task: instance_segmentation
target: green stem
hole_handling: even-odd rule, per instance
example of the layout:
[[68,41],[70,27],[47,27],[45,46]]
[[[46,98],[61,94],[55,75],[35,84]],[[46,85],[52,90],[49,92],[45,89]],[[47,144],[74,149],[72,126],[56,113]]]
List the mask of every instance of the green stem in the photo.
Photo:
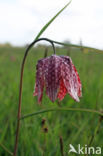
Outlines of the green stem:
[[103,113],[102,113],[99,111],[94,110],[92,109],[78,108],[69,108],[67,107],[63,108],[59,108],[56,107],[52,108],[41,110],[40,111],[29,114],[25,115],[20,118],[20,120],[33,116],[38,115],[44,113],[56,111],[75,111],[84,112],[93,113],[98,115],[102,115],[103,117]]
[[61,135],[59,139],[60,144],[60,148],[61,156],[64,156],[64,150],[63,139]]
[[8,151],[8,154],[13,155],[13,153],[8,150],[1,142],[0,145],[7,153]]

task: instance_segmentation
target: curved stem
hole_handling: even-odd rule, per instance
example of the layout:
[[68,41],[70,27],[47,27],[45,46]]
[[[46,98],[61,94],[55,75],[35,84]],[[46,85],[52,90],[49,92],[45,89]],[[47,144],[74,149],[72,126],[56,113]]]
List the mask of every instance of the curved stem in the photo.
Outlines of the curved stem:
[[49,39],[45,38],[40,38],[40,39],[33,41],[28,47],[25,52],[21,67],[20,83],[19,90],[19,101],[18,108],[17,123],[16,136],[15,140],[14,151],[13,156],[16,156],[18,144],[18,138],[19,134],[20,124],[21,110],[21,103],[22,93],[22,89],[23,75],[25,62],[27,55],[29,51],[33,46],[35,44],[39,41],[45,40],[46,41],[50,42],[52,45],[54,53],[55,55],[55,49],[53,41]]
[[61,108],[56,107],[52,108],[41,110],[40,111],[29,114],[26,115],[20,118],[20,120],[27,118],[32,116],[37,115],[44,113],[55,111],[74,111],[85,112],[99,114],[97,115],[103,116],[103,113],[95,110],[83,108],[71,108],[67,107]]

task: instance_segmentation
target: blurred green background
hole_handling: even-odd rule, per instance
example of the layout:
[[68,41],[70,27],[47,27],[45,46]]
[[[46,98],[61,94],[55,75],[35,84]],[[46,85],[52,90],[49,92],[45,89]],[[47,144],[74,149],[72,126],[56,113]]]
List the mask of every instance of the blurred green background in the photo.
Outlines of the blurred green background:
[[[18,152],[18,156],[60,156],[60,148],[59,137],[62,136],[63,140],[64,148],[64,152],[65,156],[68,156],[69,144],[72,144],[75,148],[79,143],[81,146],[90,145],[94,147],[98,147],[99,146],[103,148],[103,121],[102,121],[94,138],[90,144],[91,139],[93,136],[99,122],[100,117],[96,114],[84,112],[77,112],[67,111],[65,112],[61,111],[59,112],[51,112],[42,114],[25,119],[21,121],[20,135],[19,140]],[[37,47],[32,49],[29,53],[27,58],[24,72],[23,85],[22,110],[22,115],[24,115],[35,112],[41,109],[49,108],[54,107],[62,107],[66,106],[74,108],[85,108],[98,110],[102,111],[103,107],[103,53],[90,52],[87,50],[76,49],[76,48],[57,47],[56,50],[57,55],[69,55],[72,59],[73,62],[76,67],[81,79],[83,96],[78,104],[67,94],[61,103],[56,102],[52,103],[44,93],[42,104],[41,106],[37,104],[37,98],[33,97],[33,93],[35,81],[35,72],[36,66],[38,59],[43,58],[45,53],[46,46],[42,45],[38,45]],[[18,103],[20,71],[21,64],[24,54],[26,47],[12,47],[8,45],[0,46],[0,142],[8,148],[12,152],[13,152],[15,136],[16,128],[16,122]],[[0,145],[0,156],[7,156],[9,155]],[[45,133],[41,123],[44,118],[46,121],[44,127],[48,129],[48,133]],[[48,47],[48,55],[52,55],[52,51],[51,47]],[[69,154],[72,155],[76,154]]]

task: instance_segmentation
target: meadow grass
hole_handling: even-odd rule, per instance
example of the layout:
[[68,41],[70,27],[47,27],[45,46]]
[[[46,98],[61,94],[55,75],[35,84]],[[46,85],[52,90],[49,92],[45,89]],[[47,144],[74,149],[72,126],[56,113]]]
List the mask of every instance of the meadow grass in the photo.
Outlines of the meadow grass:
[[[100,116],[92,113],[82,112],[63,111],[57,112],[50,112],[27,118],[21,121],[21,122],[18,151],[18,156],[60,156],[60,150],[59,137],[62,136],[64,145],[64,152],[66,156],[68,155],[69,143],[77,147],[77,144],[81,144],[83,146],[90,143],[91,138],[93,135],[98,124]],[[79,49],[73,48],[71,50],[64,47],[55,49],[58,55],[70,55],[74,64],[76,67],[81,79],[83,90],[83,96],[78,104],[68,95],[67,95],[61,103],[56,102],[52,103],[44,93],[42,104],[41,106],[37,104],[37,98],[33,97],[33,93],[35,81],[35,74],[36,64],[38,60],[44,56],[45,46],[39,46],[32,49],[27,58],[24,72],[23,85],[22,110],[22,116],[26,114],[32,113],[43,109],[54,107],[61,107],[67,106],[73,108],[85,108],[98,110],[102,111],[103,107],[103,69],[102,71],[103,63],[103,54],[94,52],[84,52]],[[25,51],[25,47],[13,47],[5,46],[0,48],[0,142],[8,148],[12,153],[13,151],[15,138],[17,110],[18,106],[19,85],[20,71],[21,63]],[[98,132],[92,141],[91,146],[96,147],[98,146],[103,147],[103,122],[101,122]],[[8,156],[9,154],[0,146],[0,156]],[[41,122],[45,117],[46,121],[44,127],[44,128],[48,128],[48,132],[44,133]],[[48,55],[52,55],[52,49],[48,46]]]

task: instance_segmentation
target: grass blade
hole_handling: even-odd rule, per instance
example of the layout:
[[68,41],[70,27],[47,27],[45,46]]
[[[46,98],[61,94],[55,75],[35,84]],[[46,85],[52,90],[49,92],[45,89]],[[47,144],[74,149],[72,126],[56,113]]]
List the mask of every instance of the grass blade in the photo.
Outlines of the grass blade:
[[8,150],[1,142],[0,145],[9,155],[13,155],[13,153]]
[[59,16],[60,13],[66,8],[67,8],[67,7],[71,2],[73,0],[69,0],[71,1],[65,5],[52,19],[45,25],[44,26],[38,34],[35,39],[36,41],[48,27],[56,18],[58,16]]
[[53,40],[52,39],[53,43],[63,46],[71,47],[76,48],[82,48],[90,50],[90,51],[103,52],[103,50],[91,47],[87,46],[83,46],[74,44],[70,44],[56,41]]
[[67,107],[61,108],[56,107],[52,108],[41,110],[40,111],[29,114],[26,115],[21,117],[20,120],[22,120],[22,119],[30,117],[36,115],[48,112],[59,111],[73,111],[77,112],[75,111],[84,112],[93,113],[98,115],[103,116],[103,113],[99,111],[91,109],[81,108],[71,108]]

